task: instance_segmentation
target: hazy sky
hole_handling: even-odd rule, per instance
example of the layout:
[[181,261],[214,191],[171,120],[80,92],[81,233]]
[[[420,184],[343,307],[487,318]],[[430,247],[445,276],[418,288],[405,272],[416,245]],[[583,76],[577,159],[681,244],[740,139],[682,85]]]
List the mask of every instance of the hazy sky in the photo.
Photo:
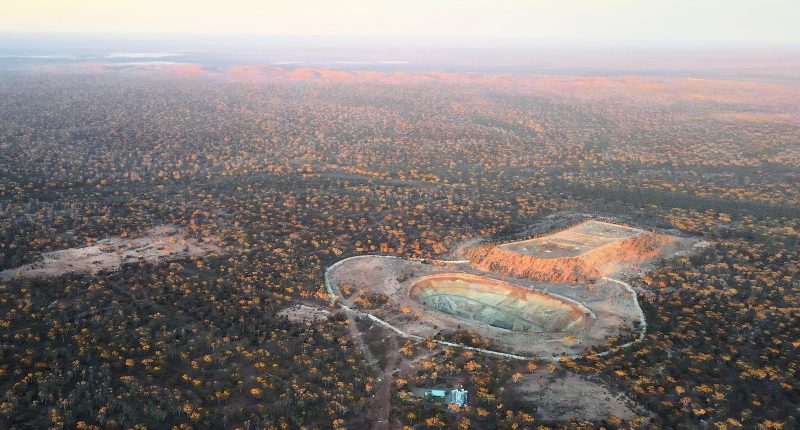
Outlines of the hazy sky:
[[711,42],[800,44],[800,0],[0,0],[0,32],[47,33],[62,32],[85,33],[170,33],[300,35],[433,36],[438,37],[509,37],[548,41],[578,41]]

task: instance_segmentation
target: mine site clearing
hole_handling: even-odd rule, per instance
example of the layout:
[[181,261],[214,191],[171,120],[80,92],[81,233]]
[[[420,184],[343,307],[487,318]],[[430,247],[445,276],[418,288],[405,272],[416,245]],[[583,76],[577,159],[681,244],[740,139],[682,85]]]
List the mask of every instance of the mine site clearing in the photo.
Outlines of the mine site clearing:
[[617,242],[644,233],[646,231],[625,226],[594,220],[589,220],[564,230],[543,237],[507,243],[497,246],[501,249],[530,256],[552,259],[577,256],[612,243]]
[[[429,338],[457,330],[471,330],[492,341],[491,351],[512,355],[516,358],[553,358],[561,355],[576,356],[602,345],[607,338],[636,330],[642,319],[635,297],[621,285],[604,281],[590,289],[585,286],[536,284],[534,289],[531,282],[465,268],[455,273],[451,268],[396,258],[376,256],[353,257],[327,273],[333,295],[346,307],[358,309],[383,323],[390,325],[396,333],[415,338]],[[386,305],[371,308],[370,303],[376,297],[388,297]]]
[[126,264],[135,264],[140,262],[151,263],[176,260],[191,257],[204,258],[211,255],[221,255],[225,253],[223,249],[215,243],[216,239],[211,237],[198,239],[190,236],[187,230],[173,225],[162,225],[147,229],[140,235],[134,238],[115,236],[102,239],[91,245],[43,253],[38,261],[15,268],[0,271],[0,280],[8,280],[16,277],[29,278],[51,278],[70,273],[85,274],[94,274],[118,271]]
[[[459,330],[472,330],[491,342],[491,346],[481,351],[516,358],[557,359],[561,356],[575,358],[592,353],[606,354],[643,337],[646,324],[635,291],[625,283],[607,275],[618,275],[633,268],[643,269],[658,259],[671,257],[680,252],[687,252],[697,241],[595,220],[590,220],[538,238],[488,246],[477,244],[464,254],[474,256],[477,249],[490,257],[496,252],[521,267],[509,267],[487,259],[478,261],[434,262],[371,255],[352,257],[332,265],[326,272],[326,285],[332,297],[352,313],[363,315],[404,337],[416,339],[436,339],[444,345],[476,349],[444,340],[447,334]],[[566,251],[554,257],[551,244],[560,244]],[[608,345],[609,338],[624,340],[623,345]],[[587,252],[592,254],[591,258],[580,257]]]

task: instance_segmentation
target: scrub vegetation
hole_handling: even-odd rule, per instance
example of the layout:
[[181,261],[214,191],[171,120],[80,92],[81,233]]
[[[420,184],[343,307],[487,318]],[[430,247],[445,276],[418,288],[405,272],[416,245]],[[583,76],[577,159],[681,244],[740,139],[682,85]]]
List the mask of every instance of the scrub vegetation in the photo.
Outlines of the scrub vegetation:
[[[151,68],[3,71],[0,81],[0,271],[37,263],[48,253],[100,245],[104,238],[145,238],[152,227],[173,225],[189,243],[213,243],[214,251],[122,261],[120,268],[0,279],[0,428],[241,428],[365,428],[388,416],[388,426],[413,429],[620,428],[798,428],[800,329],[800,93],[795,81],[693,80],[675,77],[595,77],[355,72],[250,67],[181,73],[167,65]],[[364,317],[352,322],[331,306],[324,285],[325,268],[348,256],[376,254],[413,258],[447,258],[448,251],[470,238],[526,239],[554,213],[598,214],[623,220],[626,224],[702,238],[709,245],[689,255],[678,255],[626,280],[636,289],[648,324],[646,338],[613,354],[549,362],[511,360],[394,336]],[[572,415],[554,400],[518,393],[563,375],[590,381],[586,393],[610,393],[620,416]],[[408,397],[410,387],[459,385],[471,392],[468,406],[454,409]],[[464,328],[448,338],[464,345],[490,347],[490,340]],[[300,304],[317,309],[307,318],[281,311]],[[380,308],[383,296],[364,296],[360,309]],[[377,382],[398,367],[402,372],[388,389]],[[344,284],[342,294],[359,294]]]

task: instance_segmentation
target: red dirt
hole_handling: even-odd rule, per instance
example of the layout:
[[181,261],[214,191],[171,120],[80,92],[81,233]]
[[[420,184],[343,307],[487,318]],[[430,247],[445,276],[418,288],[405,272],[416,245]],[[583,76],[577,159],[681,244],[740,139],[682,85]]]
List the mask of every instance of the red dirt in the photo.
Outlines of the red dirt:
[[648,232],[644,232],[638,235],[604,245],[573,257],[555,258],[544,258],[508,251],[496,246],[479,246],[468,250],[466,254],[476,268],[515,277],[558,283],[584,283],[597,280],[624,270],[629,270],[643,263],[654,259],[676,246],[677,239],[671,236]]

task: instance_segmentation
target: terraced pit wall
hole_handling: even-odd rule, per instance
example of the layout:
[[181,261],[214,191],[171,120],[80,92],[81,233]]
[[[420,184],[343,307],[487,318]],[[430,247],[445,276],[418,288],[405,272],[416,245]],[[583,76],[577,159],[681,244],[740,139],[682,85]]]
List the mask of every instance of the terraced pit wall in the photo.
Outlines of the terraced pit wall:
[[507,330],[533,333],[542,332],[572,332],[586,326],[590,318],[590,311],[578,303],[546,293],[497,280],[461,273],[444,273],[420,278],[410,289],[410,297],[427,306],[468,321],[476,321]]

